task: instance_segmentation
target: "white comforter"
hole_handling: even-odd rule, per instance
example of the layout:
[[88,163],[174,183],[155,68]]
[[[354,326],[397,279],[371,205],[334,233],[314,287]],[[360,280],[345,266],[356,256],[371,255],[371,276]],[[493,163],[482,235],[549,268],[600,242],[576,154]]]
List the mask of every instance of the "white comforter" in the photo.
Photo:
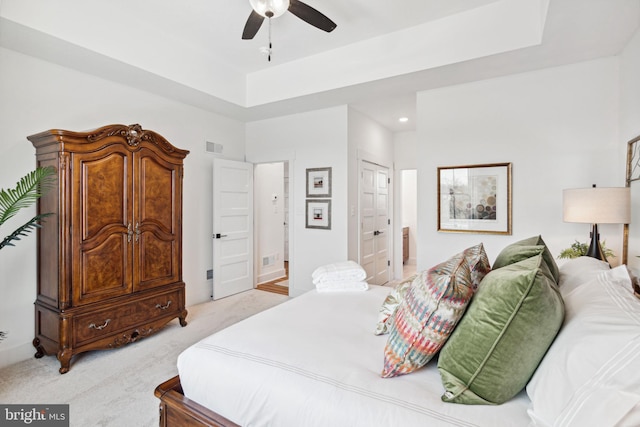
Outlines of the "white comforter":
[[369,291],[353,293],[320,293],[313,291],[236,324],[205,339],[184,351],[178,359],[178,368],[185,396],[244,426],[308,427],[343,426],[347,427],[408,426],[434,427],[455,426],[527,426],[529,401],[524,392],[501,406],[470,406],[444,403],[439,399],[443,391],[435,360],[418,372],[395,378],[380,378],[386,336],[373,335],[379,308],[391,288],[371,286]]

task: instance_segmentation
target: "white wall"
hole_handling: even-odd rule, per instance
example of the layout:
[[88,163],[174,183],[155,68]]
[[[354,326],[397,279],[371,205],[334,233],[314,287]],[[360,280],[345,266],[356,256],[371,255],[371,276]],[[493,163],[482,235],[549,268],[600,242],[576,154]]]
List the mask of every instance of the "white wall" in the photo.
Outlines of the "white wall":
[[[347,106],[342,106],[248,123],[246,127],[246,161],[257,162],[289,160],[290,164],[289,193],[289,226],[293,231],[293,239],[290,243],[289,290],[291,296],[297,296],[313,288],[311,281],[311,274],[318,266],[347,259],[347,153]],[[332,167],[332,223],[331,230],[310,229],[305,228],[306,168]]]
[[[418,185],[420,197],[418,204],[418,269],[428,268],[454,253],[479,242],[483,242],[491,261],[507,243],[541,233],[555,256],[576,239],[588,241],[589,225],[571,224],[562,222],[562,192],[564,188],[587,187],[594,183],[600,186],[624,186],[625,167],[619,156],[620,142],[618,129],[619,95],[618,58],[608,58],[418,93]],[[513,236],[443,233],[437,232],[436,194],[437,190],[436,169],[441,166],[509,162],[513,163]],[[603,225],[600,230],[601,236],[616,253],[621,254],[622,225]]]
[[[210,155],[205,154],[205,140],[223,142],[225,156],[241,159],[244,153],[244,126],[236,121],[128,87],[103,80],[5,49],[0,48],[0,122],[2,155],[0,159],[0,188],[12,188],[17,180],[35,167],[35,150],[25,136],[49,129],[87,130],[109,124],[128,124],[139,123],[145,129],[154,130],[178,147],[192,152],[185,160],[183,242],[183,276],[186,284],[187,306],[210,299],[211,281],[206,281],[206,270],[212,268],[211,225],[212,205],[211,194],[212,168]],[[0,330],[8,331],[8,336],[0,345],[0,365],[6,365],[32,356],[34,352],[31,342],[33,338],[33,305],[36,295],[36,237],[31,235],[12,247],[5,247],[0,255]],[[12,222],[2,227],[2,238],[34,215],[35,207],[20,213]]]
[[420,161],[417,156],[417,131],[407,131],[405,132],[399,132],[394,135],[394,161],[396,170],[411,169],[417,169],[417,166]]
[[[262,283],[285,276],[284,260],[284,163],[268,163],[256,165],[254,171],[254,209],[255,235],[254,248],[256,248],[256,268],[257,272],[256,283]],[[269,263],[265,265],[263,258],[269,258]]]
[[[637,32],[621,54],[620,75],[621,85],[620,96],[621,100],[620,107],[620,155],[626,162],[626,152],[627,146],[626,142],[640,135],[640,32]],[[638,275],[640,271],[640,228],[640,182],[635,181],[631,184],[632,200],[632,217],[629,229],[629,243],[628,264]]]

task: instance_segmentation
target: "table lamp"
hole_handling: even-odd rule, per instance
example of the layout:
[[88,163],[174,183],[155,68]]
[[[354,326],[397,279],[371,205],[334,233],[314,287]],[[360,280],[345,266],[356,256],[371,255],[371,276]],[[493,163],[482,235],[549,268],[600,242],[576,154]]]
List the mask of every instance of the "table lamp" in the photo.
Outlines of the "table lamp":
[[602,260],[607,261],[599,242],[598,224],[626,224],[630,222],[630,192],[628,187],[621,187],[597,188],[594,183],[593,188],[567,189],[563,190],[563,218],[564,222],[585,223],[592,223],[591,242],[586,255]]

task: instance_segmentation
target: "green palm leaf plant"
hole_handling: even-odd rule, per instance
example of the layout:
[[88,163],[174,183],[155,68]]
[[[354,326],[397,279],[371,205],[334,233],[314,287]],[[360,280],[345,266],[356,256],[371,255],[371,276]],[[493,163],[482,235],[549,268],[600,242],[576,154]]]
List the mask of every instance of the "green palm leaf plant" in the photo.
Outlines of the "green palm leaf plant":
[[[52,167],[39,167],[19,180],[15,188],[6,189],[0,189],[0,227],[22,209],[30,206],[34,203],[51,188],[55,180],[55,169]],[[0,243],[0,250],[6,246],[15,246],[14,242],[19,240],[35,229],[41,227],[40,222],[52,213],[42,213],[35,216],[8,235]]]
[[[0,189],[0,226],[16,215],[22,209],[30,206],[34,203],[52,187],[55,181],[55,176],[56,170],[52,167],[46,167],[44,168],[38,168],[20,179],[14,189]],[[52,213],[42,213],[35,216],[8,235],[0,243],[0,250],[6,246],[15,246],[14,242],[19,240],[30,232],[36,228],[41,227],[40,222]],[[0,342],[7,336],[6,332],[0,331]]]

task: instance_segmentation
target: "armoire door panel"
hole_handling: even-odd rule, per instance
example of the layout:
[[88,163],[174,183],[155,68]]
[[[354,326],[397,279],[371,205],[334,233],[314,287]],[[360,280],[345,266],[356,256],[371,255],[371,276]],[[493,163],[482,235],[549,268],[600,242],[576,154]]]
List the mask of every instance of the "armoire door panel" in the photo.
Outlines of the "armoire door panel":
[[73,280],[73,305],[81,305],[97,301],[103,298],[124,295],[131,292],[133,288],[132,271],[132,229],[130,224],[133,211],[129,199],[132,164],[130,152],[121,146],[108,146],[99,151],[73,154],[72,171],[74,182],[72,197],[72,245],[74,254],[72,270]]
[[140,252],[141,266],[140,275],[138,283],[139,289],[161,285],[177,281],[178,273],[175,268],[177,263],[175,258],[177,254],[174,239],[168,240],[159,239],[152,233],[145,233],[140,242]]
[[94,302],[105,298],[129,294],[132,290],[130,259],[128,236],[119,234],[112,234],[102,243],[94,247],[83,248],[79,268],[82,279],[81,286],[74,288],[75,293],[74,298],[77,304],[84,304]]
[[82,190],[80,211],[82,215],[82,240],[86,241],[96,237],[100,232],[112,225],[123,227],[118,232],[125,232],[130,219],[131,213],[128,204],[130,162],[128,153],[117,152],[96,159],[83,155],[79,161],[82,171],[80,186]]
[[149,156],[147,152],[142,152],[137,163],[138,167],[138,176],[141,184],[137,187],[140,193],[136,196],[139,201],[137,219],[142,224],[154,224],[162,229],[165,233],[175,233],[176,225],[175,220],[176,198],[177,194],[175,187],[177,166],[167,162],[163,162],[159,159]]
[[144,149],[135,154],[134,168],[135,172],[136,188],[134,213],[136,238],[134,248],[134,256],[137,261],[134,273],[134,289],[137,291],[176,282],[180,276],[180,260],[178,243],[181,239],[178,212],[182,199],[179,182],[181,170],[181,165],[169,162],[150,150]]

